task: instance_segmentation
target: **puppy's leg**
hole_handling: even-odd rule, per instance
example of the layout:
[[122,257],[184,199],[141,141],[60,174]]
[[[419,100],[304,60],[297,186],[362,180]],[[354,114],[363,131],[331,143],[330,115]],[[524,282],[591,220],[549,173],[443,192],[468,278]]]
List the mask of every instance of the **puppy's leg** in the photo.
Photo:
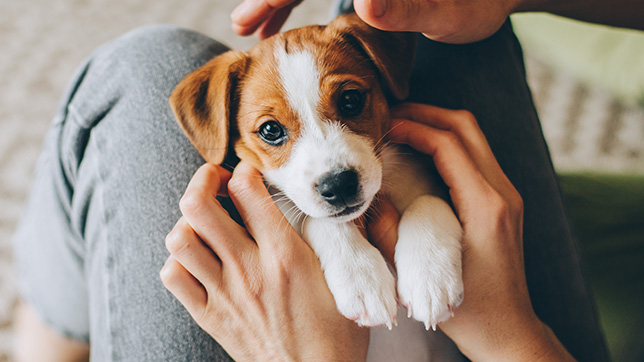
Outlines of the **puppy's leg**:
[[408,308],[408,314],[425,324],[427,329],[449,318],[453,309],[460,305],[463,297],[462,271],[461,264],[462,259],[461,246],[462,230],[460,224],[449,205],[443,200],[434,196],[424,195],[415,199],[407,208],[402,215],[399,227],[399,238],[395,252],[395,259],[398,277],[398,292],[401,304]]
[[316,253],[321,263],[328,286],[334,297],[339,311],[348,318],[356,321],[359,325],[368,326],[386,325],[390,327],[395,321],[397,306],[395,284],[394,278],[380,252],[363,237],[354,223],[337,223],[322,219],[308,218],[304,224],[303,229],[303,235]]

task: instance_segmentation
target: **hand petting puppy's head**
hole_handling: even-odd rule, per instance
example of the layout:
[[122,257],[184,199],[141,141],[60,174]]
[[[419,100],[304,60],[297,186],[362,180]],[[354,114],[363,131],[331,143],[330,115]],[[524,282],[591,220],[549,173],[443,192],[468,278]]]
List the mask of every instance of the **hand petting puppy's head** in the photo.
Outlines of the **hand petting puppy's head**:
[[207,161],[216,164],[221,164],[229,150],[234,150],[238,157],[251,163],[262,172],[266,180],[281,190],[306,214],[313,217],[327,217],[345,221],[358,217],[365,211],[380,188],[382,171],[379,155],[383,133],[388,128],[389,116],[388,100],[401,100],[407,97],[415,43],[414,34],[384,32],[371,28],[353,14],[337,18],[327,26],[313,26],[292,30],[264,40],[247,52],[230,51],[216,57],[179,83],[169,100],[179,122],[191,141]]

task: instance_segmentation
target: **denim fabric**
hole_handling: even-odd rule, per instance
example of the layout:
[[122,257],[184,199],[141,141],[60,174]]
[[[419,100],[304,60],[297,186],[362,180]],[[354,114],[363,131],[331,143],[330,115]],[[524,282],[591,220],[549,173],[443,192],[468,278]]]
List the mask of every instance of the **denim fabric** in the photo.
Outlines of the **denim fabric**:
[[183,134],[168,104],[168,97],[175,86],[185,75],[227,48],[202,35],[172,27],[156,26],[136,30],[99,49],[82,68],[62,103],[39,163],[29,203],[14,240],[19,276],[24,297],[52,327],[70,336],[91,341],[91,360],[96,361],[223,361],[230,360],[217,344],[194,323],[183,307],[162,285],[158,274],[168,255],[164,245],[165,236],[180,217],[178,203],[192,175],[204,161]]
[[[97,50],[80,70],[64,98],[48,137],[38,166],[28,205],[14,240],[22,294],[51,326],[71,337],[92,341],[91,358],[95,361],[229,361],[224,351],[192,321],[185,309],[161,284],[158,274],[168,255],[163,240],[180,216],[178,202],[195,170],[204,162],[180,130],[166,100],[179,80],[215,55],[224,51],[225,47],[203,35],[169,26],[140,28]],[[598,327],[591,298],[581,273],[578,253],[566,221],[558,186],[525,80],[520,48],[508,23],[491,39],[464,46],[443,45],[421,38],[413,76],[411,99],[451,108],[467,108],[476,115],[501,164],[523,196],[526,205],[525,228],[525,249],[528,280],[536,311],[580,361],[607,361],[602,335]]]

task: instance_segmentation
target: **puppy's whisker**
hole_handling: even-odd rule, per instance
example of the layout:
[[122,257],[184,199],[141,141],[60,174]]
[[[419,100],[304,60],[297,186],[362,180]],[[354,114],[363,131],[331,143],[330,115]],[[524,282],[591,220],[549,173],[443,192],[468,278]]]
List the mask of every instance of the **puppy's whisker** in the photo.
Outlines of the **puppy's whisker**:
[[302,218],[301,223],[301,225],[304,225],[309,217],[309,215],[304,213],[303,211],[301,214]]
[[301,211],[299,211],[299,213],[297,221],[302,223],[303,224],[308,217],[309,216],[305,213]]
[[378,141],[376,143],[374,148],[378,151],[379,151],[390,146],[391,145],[395,145],[395,143],[394,143],[389,140],[387,140],[387,136],[392,132],[392,128],[382,135]]
[[304,215],[305,215],[302,211],[297,208],[294,208],[293,211],[294,214],[292,218],[294,223],[294,224],[298,224],[303,216]]
[[279,198],[274,198],[274,202],[278,203],[285,202],[289,200],[288,197],[284,196],[280,196]]
[[[387,130],[378,141],[376,144],[376,147],[379,147],[378,146],[395,128],[400,127],[397,125]],[[390,141],[385,141],[383,147],[385,147],[391,143]]]
[[381,184],[382,186],[382,188],[387,189],[391,189],[395,187],[396,186],[392,183],[383,181]]
[[[294,205],[286,211],[283,216],[282,220],[287,222],[290,225],[289,217],[291,213],[295,214],[290,218],[293,219],[296,223],[300,217],[301,214],[304,214]],[[282,221],[280,221],[281,225]]]

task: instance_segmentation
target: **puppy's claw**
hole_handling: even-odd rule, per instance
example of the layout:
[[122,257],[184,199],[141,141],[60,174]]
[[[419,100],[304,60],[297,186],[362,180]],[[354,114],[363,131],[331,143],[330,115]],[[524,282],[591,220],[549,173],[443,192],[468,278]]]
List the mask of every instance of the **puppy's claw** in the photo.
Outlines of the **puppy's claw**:
[[388,322],[387,321],[386,326],[388,329],[389,330],[391,331],[393,329],[392,324],[392,322]]
[[412,316],[412,309],[411,304],[406,308],[408,309],[407,318],[411,318]]
[[429,321],[426,321],[424,322],[425,328],[428,332],[431,326],[431,328],[435,333],[436,329],[436,325],[437,324],[433,323],[430,325]]

